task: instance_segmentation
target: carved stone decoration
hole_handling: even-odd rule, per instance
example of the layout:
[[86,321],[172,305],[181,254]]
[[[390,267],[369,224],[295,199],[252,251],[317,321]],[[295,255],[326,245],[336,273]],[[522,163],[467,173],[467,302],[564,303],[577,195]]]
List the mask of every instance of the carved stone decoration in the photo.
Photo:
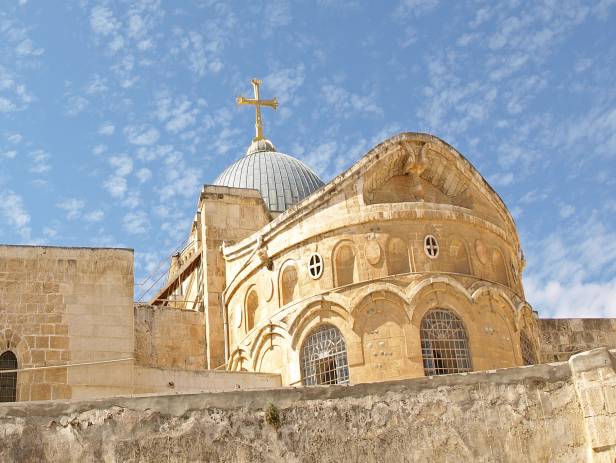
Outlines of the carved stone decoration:
[[235,310],[234,314],[235,322],[235,327],[238,328],[241,326],[242,320],[242,313],[243,309],[242,305],[237,304]]
[[265,276],[263,280],[263,291],[264,299],[269,302],[272,298],[274,293],[274,287],[273,282],[271,277],[267,276]]
[[377,240],[373,239],[368,239],[365,244],[364,248],[364,252],[366,259],[372,266],[377,265],[381,258],[382,252],[381,248]]
[[483,265],[487,264],[489,260],[489,254],[488,249],[484,243],[480,240],[479,239],[475,241],[475,250],[479,260]]

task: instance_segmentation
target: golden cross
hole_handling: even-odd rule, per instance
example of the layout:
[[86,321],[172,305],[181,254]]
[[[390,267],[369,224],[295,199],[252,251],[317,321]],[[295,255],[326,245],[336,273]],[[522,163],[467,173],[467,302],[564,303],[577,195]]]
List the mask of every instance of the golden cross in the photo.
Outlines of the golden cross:
[[251,99],[240,96],[236,98],[237,105],[254,105],[256,108],[256,121],[255,126],[256,132],[256,136],[252,141],[256,141],[264,139],[263,132],[263,126],[261,116],[261,106],[265,106],[272,107],[275,111],[278,106],[278,102],[276,98],[269,100],[260,100],[259,90],[260,80],[256,79],[252,79],[251,81],[254,91],[254,99]]

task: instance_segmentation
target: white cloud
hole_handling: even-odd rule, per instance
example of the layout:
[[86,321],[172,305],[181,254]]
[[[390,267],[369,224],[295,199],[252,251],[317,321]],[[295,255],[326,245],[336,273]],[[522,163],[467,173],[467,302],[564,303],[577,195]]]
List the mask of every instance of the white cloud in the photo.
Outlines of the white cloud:
[[71,116],[75,116],[82,112],[88,107],[89,101],[85,98],[79,95],[74,95],[69,97],[66,103],[65,111],[67,115]]
[[113,156],[109,158],[109,164],[116,169],[115,174],[119,176],[125,177],[131,173],[133,169],[133,162],[131,158],[127,156],[119,155],[121,156]]
[[100,126],[98,130],[98,134],[102,135],[107,136],[113,135],[115,131],[115,127],[112,123],[108,122],[105,122]]
[[512,184],[514,180],[514,174],[511,172],[503,172],[494,174],[489,177],[491,184],[497,186],[507,186]]
[[280,102],[289,105],[298,105],[300,100],[295,98],[296,92],[303,85],[305,78],[305,68],[302,62],[298,66],[291,68],[280,69],[269,74],[263,80],[265,88],[269,91],[276,94]]
[[435,8],[439,4],[438,0],[401,0],[397,6],[394,11],[394,17],[399,18],[403,18],[409,16],[420,16],[429,12]]
[[112,34],[119,28],[119,22],[115,18],[112,11],[107,6],[98,5],[93,8],[90,15],[90,24],[93,31],[97,34],[105,36]]
[[150,179],[151,179],[152,175],[152,173],[150,169],[146,168],[140,168],[135,174],[137,177],[140,183],[144,183]]
[[157,141],[159,137],[159,133],[154,127],[146,125],[139,125],[137,126],[128,126],[124,129],[124,133],[128,140],[131,144],[140,145],[152,145]]
[[17,155],[17,151],[13,150],[6,150],[8,151],[0,152],[0,157],[2,157],[8,159],[14,159]]
[[530,243],[528,255],[529,268],[524,280],[527,298],[543,316],[570,317],[616,316],[616,280],[613,276],[616,271],[616,233],[606,226],[599,217],[605,217],[605,212],[593,211],[586,222],[574,221],[569,228],[560,230],[544,238]]
[[106,190],[114,197],[118,198],[122,198],[125,194],[128,188],[126,179],[123,177],[114,175],[109,177],[104,181],[103,185]]
[[29,39],[25,39],[16,46],[15,51],[18,55],[24,55],[39,56],[44,53],[44,49],[35,47],[33,42]]
[[18,144],[22,142],[20,141],[23,141],[23,136],[18,133],[12,133],[8,135],[7,134],[7,139],[10,143],[14,144]]
[[570,204],[562,204],[559,209],[559,213],[560,217],[566,219],[570,217],[574,214],[576,210],[574,206]]
[[30,230],[29,225],[31,218],[24,205],[23,197],[9,190],[7,191],[0,191],[0,214],[4,219],[0,224],[4,223],[16,230],[22,239],[30,239]]
[[47,172],[51,169],[51,165],[49,163],[50,155],[46,152],[42,150],[37,150],[29,154],[29,156],[32,162],[29,168],[29,171],[36,174],[42,174]]
[[126,231],[131,234],[142,234],[147,232],[150,228],[150,224],[147,216],[145,212],[139,211],[141,212],[128,212],[124,217],[123,222],[123,226]]
[[94,210],[84,215],[84,220],[88,222],[98,222],[103,220],[105,214],[102,210],[98,209],[99,210]]
[[352,93],[337,85],[331,84],[326,84],[321,87],[321,93],[326,103],[341,116],[346,117],[356,116],[362,113],[369,113],[379,115],[383,115],[383,110],[376,104],[376,95],[361,95]]
[[157,101],[156,117],[162,122],[165,122],[165,126],[166,130],[172,133],[177,133],[193,125],[199,112],[199,108],[193,107],[193,103],[184,96],[174,99],[168,96],[161,96]]
[[85,201],[75,198],[69,198],[55,205],[66,212],[66,219],[73,220],[79,218],[85,205]]

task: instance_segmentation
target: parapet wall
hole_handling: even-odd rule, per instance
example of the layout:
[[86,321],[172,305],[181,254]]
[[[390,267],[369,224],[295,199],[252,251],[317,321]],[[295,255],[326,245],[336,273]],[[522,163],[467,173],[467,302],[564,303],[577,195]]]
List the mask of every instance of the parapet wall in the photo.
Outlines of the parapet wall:
[[134,308],[135,350],[135,358],[138,365],[162,368],[168,368],[190,370],[202,370],[207,368],[205,333],[205,317],[203,312],[158,306],[153,306],[142,304],[136,304]]
[[361,461],[366,462],[462,461],[485,462],[554,461],[563,462],[612,462],[616,456],[616,376],[613,356],[604,348],[573,356],[569,363],[548,364],[493,371],[348,386],[289,388],[255,391],[100,399],[91,401],[27,403],[0,405],[0,460],[28,462],[51,461],[123,461],[317,462]]
[[616,318],[591,318],[587,319],[573,318],[571,319],[538,319],[541,334],[540,347],[541,362],[567,361],[572,354],[599,347],[616,348]]

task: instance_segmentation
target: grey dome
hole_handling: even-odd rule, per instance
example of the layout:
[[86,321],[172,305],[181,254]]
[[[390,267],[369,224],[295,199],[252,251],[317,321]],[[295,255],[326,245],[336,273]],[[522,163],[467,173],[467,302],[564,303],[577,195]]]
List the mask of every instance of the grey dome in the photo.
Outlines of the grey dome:
[[268,140],[260,140],[252,143],[248,150],[246,155],[225,169],[214,182],[215,185],[240,188],[255,189],[260,191],[266,205],[271,212],[282,212],[300,201],[324,185],[315,172],[304,163],[288,155],[274,151],[274,145]]

